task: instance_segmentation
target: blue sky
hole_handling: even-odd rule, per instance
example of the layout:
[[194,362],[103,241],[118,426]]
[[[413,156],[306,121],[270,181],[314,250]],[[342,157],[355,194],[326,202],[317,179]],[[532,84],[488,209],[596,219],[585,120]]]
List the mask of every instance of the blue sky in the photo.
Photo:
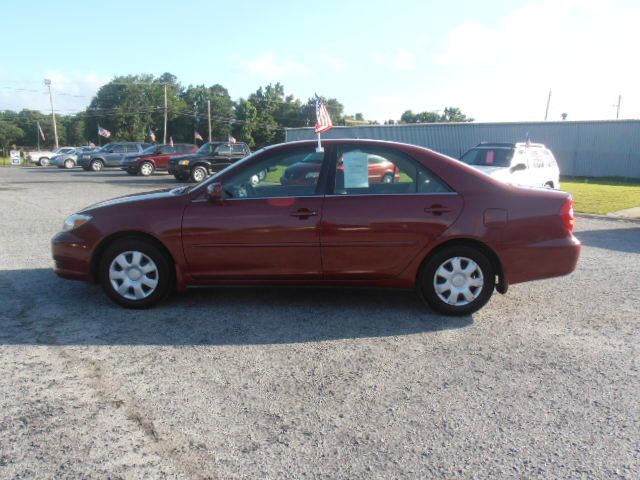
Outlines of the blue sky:
[[456,105],[479,121],[542,120],[548,91],[553,89],[549,119],[557,119],[566,111],[573,120],[614,118],[617,95],[622,94],[622,118],[640,118],[640,63],[636,60],[640,37],[640,2],[619,0],[500,0],[432,2],[415,0],[322,1],[315,9],[310,1],[186,1],[182,2],[116,1],[111,2],[10,0],[3,5],[3,38],[0,59],[0,109],[49,109],[42,78],[52,78],[57,111],[72,112],[84,108],[99,87],[115,75],[172,72],[185,84],[223,84],[234,98],[245,97],[260,86],[281,81],[287,92],[304,99],[315,93],[340,99],[347,113],[361,112],[369,119],[399,118],[403,110],[437,110]]

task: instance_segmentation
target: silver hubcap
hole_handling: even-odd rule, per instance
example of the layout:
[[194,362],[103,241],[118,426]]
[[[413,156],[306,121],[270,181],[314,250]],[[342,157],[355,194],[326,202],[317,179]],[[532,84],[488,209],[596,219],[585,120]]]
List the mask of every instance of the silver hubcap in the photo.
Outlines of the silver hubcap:
[[146,163],[142,165],[141,169],[141,173],[146,176],[151,174],[152,172],[152,167],[150,164]]
[[203,180],[205,175],[202,169],[196,169],[193,174],[194,178],[197,182],[199,182]]
[[93,162],[92,166],[94,171],[100,171],[102,168],[102,163],[98,161],[94,162]]
[[123,297],[130,300],[140,300],[148,297],[154,292],[158,284],[159,276],[158,268],[151,258],[141,252],[135,251],[127,251],[118,255],[112,262],[109,269],[109,279],[114,290]]
[[444,302],[450,305],[457,306],[464,306],[474,301],[481,293],[484,282],[483,273],[477,263],[470,259],[465,257],[453,257],[448,259],[439,266],[435,273],[433,282],[435,291],[439,298]]
[[71,160],[67,160],[65,163],[66,168],[72,168],[73,166],[73,162]]

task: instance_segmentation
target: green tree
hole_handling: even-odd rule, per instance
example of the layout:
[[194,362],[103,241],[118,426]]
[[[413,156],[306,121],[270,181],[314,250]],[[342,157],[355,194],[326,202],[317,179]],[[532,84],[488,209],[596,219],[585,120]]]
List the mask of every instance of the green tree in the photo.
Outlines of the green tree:
[[8,151],[11,145],[15,144],[19,144],[22,140],[24,136],[24,131],[13,123],[10,123],[4,120],[0,120],[0,145],[2,149],[3,156],[8,155]]
[[444,122],[472,122],[475,120],[464,115],[458,107],[448,107],[444,109],[444,113],[440,116],[439,121]]

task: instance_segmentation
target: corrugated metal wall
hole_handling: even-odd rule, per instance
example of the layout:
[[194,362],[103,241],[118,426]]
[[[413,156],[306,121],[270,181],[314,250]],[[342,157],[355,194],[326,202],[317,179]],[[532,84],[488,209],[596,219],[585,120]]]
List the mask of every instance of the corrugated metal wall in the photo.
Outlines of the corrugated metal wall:
[[[494,142],[524,142],[528,131],[532,142],[543,143],[552,150],[559,164],[562,175],[599,177],[608,176],[640,178],[640,120],[611,121],[504,123],[425,124],[378,126],[336,127],[324,134],[322,138],[355,138],[389,140],[423,146],[456,158],[468,149],[483,141]],[[286,142],[317,138],[312,128],[295,128],[286,130]]]

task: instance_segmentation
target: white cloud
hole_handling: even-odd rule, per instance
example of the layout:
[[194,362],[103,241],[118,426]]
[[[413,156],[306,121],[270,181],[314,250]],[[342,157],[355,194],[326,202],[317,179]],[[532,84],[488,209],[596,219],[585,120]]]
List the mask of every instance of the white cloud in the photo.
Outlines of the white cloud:
[[380,66],[387,66],[392,67],[398,70],[411,70],[415,69],[414,55],[404,48],[398,48],[392,53],[387,52],[383,53],[376,52],[371,55],[371,59],[374,64]]
[[612,106],[619,93],[623,95],[623,116],[640,116],[640,99],[636,93],[640,77],[640,63],[633,61],[635,47],[640,43],[640,34],[636,24],[640,21],[640,4],[611,0],[580,1],[574,0],[542,0],[529,3],[510,12],[490,24],[483,24],[474,19],[466,19],[449,31],[441,49],[432,57],[441,74],[450,77],[450,83],[443,87],[443,97],[449,97],[482,120],[496,120],[543,119],[545,98],[550,87],[553,91],[550,118],[557,119],[563,111],[569,113],[569,119],[612,118],[615,112]]
[[37,82],[30,81],[20,82],[13,81],[5,83],[0,76],[0,103],[4,109],[16,110],[29,109],[39,110],[46,113],[50,113],[50,106],[48,92],[44,82],[45,78],[50,79],[53,97],[55,112],[66,114],[73,113],[84,110],[100,87],[109,81],[110,77],[98,75],[94,72],[77,72],[63,73],[53,70],[48,70],[41,77],[43,81]]
[[329,54],[325,53],[321,53],[318,57],[320,61],[326,65],[331,70],[336,73],[342,73],[349,68],[349,63],[342,58]]
[[253,59],[249,60],[240,60],[240,64],[243,69],[254,76],[269,80],[281,80],[287,77],[294,76],[307,76],[311,74],[311,70],[305,65],[301,63],[289,60],[279,60],[273,52],[266,52]]
[[403,111],[410,109],[411,101],[403,97],[375,95],[370,98],[368,103],[367,114],[364,116],[369,119],[376,119],[381,122],[390,119],[398,120]]

